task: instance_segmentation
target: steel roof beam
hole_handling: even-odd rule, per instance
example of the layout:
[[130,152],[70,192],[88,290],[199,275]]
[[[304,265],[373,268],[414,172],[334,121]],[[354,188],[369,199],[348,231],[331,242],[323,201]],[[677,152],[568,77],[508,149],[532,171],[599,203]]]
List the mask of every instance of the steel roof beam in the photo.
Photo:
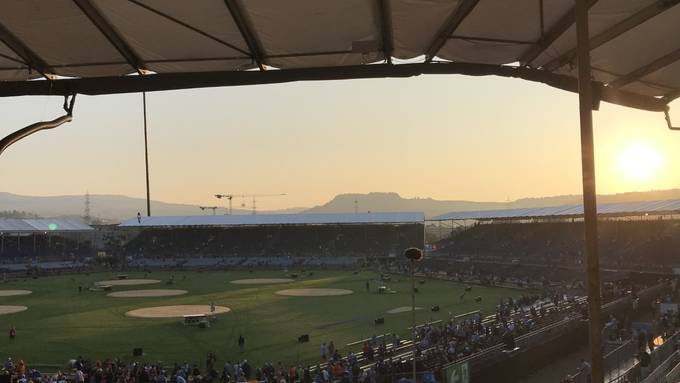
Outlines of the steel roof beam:
[[[569,11],[562,16],[544,35],[543,33],[537,44],[533,46],[525,53],[520,57],[519,62],[524,66],[528,66],[542,53],[547,49],[575,23],[575,9],[573,6]],[[587,7],[590,8],[599,0],[590,0]]]
[[178,19],[170,15],[137,0],[128,0],[132,3],[146,10],[175,23],[202,36],[212,40],[228,47],[236,51],[245,55],[250,56],[250,53],[232,44],[204,31]]
[[[605,30],[599,34],[590,38],[590,49],[591,51],[625,33],[680,3],[680,0],[663,0],[655,2],[620,22]],[[576,48],[574,48],[559,57],[553,59],[544,65],[543,68],[549,71],[553,71],[575,60],[576,58]]]
[[246,43],[253,59],[261,71],[265,71],[264,62],[265,54],[252,29],[245,18],[237,0],[224,0],[225,3],[231,15],[239,30],[242,37]]
[[641,79],[650,74],[651,74],[680,60],[680,49],[678,49],[657,59],[639,68],[608,83],[607,86],[618,88],[622,87],[630,83]]
[[391,13],[390,0],[378,0],[379,13],[380,17],[382,44],[383,54],[388,63],[392,64],[393,43],[392,22]]
[[143,74],[143,71],[147,69],[145,63],[124,39],[111,23],[106,19],[98,8],[89,0],[73,0],[80,9],[124,58],[130,66],[134,68],[136,72]]
[[0,40],[18,56],[23,60],[25,65],[39,73],[48,80],[52,78],[53,70],[41,57],[32,50],[17,37],[8,30],[4,25],[0,24]]
[[460,25],[473,10],[479,2],[481,0],[462,0],[458,6],[451,14],[444,23],[431,43],[425,52],[426,59],[425,62],[428,63],[434,58]]

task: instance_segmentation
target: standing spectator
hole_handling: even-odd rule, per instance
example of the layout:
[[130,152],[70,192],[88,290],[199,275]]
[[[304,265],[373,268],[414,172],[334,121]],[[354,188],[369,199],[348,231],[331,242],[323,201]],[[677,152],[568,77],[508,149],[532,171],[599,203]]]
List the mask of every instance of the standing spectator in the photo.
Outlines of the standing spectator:
[[320,355],[321,359],[325,361],[327,359],[328,355],[328,349],[325,342],[320,346]]
[[333,341],[331,340],[328,345],[328,357],[331,358],[334,356],[335,352],[335,346]]
[[642,379],[646,378],[649,372],[651,361],[651,357],[649,353],[643,348],[641,350],[636,357],[639,359],[641,376]]
[[238,339],[238,343],[240,351],[240,352],[244,352],[245,348],[245,339],[242,334],[240,334]]
[[85,379],[82,370],[78,369],[76,369],[74,377],[75,383],[84,383]]

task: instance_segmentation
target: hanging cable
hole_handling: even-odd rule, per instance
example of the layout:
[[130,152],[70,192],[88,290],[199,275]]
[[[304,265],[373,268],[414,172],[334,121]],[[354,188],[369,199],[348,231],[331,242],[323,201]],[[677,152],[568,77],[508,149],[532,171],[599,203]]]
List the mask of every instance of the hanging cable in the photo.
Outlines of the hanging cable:
[[55,128],[65,123],[72,121],[72,116],[76,95],[74,94],[70,96],[70,102],[69,100],[69,96],[64,96],[64,101],[63,108],[67,114],[49,121],[43,121],[32,124],[22,129],[16,131],[3,138],[0,142],[0,155],[11,145],[39,131]]

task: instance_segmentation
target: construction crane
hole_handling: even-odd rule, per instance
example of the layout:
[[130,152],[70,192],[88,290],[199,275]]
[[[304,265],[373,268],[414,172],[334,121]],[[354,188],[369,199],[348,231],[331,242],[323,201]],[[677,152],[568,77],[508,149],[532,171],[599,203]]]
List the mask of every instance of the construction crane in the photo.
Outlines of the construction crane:
[[220,208],[217,206],[199,206],[199,208],[203,211],[208,210],[212,210],[213,216],[216,215],[216,209]]
[[[256,214],[257,202],[256,198],[269,197],[286,196],[286,193],[282,193],[278,194],[240,194],[242,195],[234,194],[215,194],[214,196],[218,199],[228,199],[228,207],[227,214],[232,215],[232,204],[233,198],[252,198],[252,215]],[[242,207],[246,207],[245,203],[242,203]]]

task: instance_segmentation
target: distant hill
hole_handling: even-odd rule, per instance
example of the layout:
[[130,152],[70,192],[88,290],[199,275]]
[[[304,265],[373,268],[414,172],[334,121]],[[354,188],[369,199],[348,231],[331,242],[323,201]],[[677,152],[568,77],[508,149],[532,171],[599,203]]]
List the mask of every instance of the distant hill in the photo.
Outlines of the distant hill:
[[[479,202],[455,200],[437,200],[429,198],[403,198],[398,193],[384,192],[376,192],[365,194],[340,194],[326,204],[305,210],[310,213],[326,213],[355,212],[355,200],[358,212],[376,212],[405,211],[424,212],[427,218],[432,217],[450,212],[484,210],[542,207],[580,204],[582,200],[582,195],[567,195],[537,198],[525,198],[509,202]],[[598,196],[598,203],[604,203],[643,201],[671,199],[680,199],[680,189],[671,189],[669,190],[624,193]]]
[[[407,212],[424,212],[427,218],[449,212],[555,206],[581,204],[581,195],[567,195],[536,198],[525,198],[509,202],[481,202],[458,200],[437,200],[430,198],[404,198],[394,192],[375,192],[364,194],[340,194],[325,204],[311,208],[294,208],[271,211],[257,211],[261,213],[340,213],[354,212],[356,207],[359,212]],[[0,191],[0,210],[5,212],[18,211],[24,214],[46,217],[78,217],[83,215],[85,199],[83,195],[53,196],[23,196]],[[105,221],[116,222],[133,217],[139,212],[145,213],[146,200],[142,198],[136,198],[118,195],[90,195],[91,216]],[[598,196],[599,203],[644,201],[671,199],[680,199],[680,189],[642,192],[635,192]],[[152,200],[151,208],[154,215],[191,215],[212,214],[209,212],[201,212],[196,205],[170,203]],[[233,214],[250,214],[250,210],[242,209],[234,209]],[[223,214],[223,209],[217,213]]]
[[366,194],[340,194],[324,205],[314,207],[305,211],[308,213],[331,213],[354,212],[356,207],[356,211],[361,212],[394,212],[398,211],[409,212],[424,212],[427,217],[447,212],[456,211],[484,210],[504,208],[508,203],[496,202],[477,202],[457,200],[448,201],[446,200],[437,200],[430,198],[403,198],[399,194],[391,192],[374,192]]
[[[0,191],[0,211],[10,211],[15,210],[35,214],[42,217],[82,216],[84,211],[85,199],[84,195],[50,196],[24,196]],[[91,194],[90,199],[91,216],[105,221],[116,222],[136,216],[137,212],[146,213],[146,200],[142,198],[136,198],[118,195],[101,195]],[[194,205],[169,203],[151,200],[151,210],[154,215],[194,215],[211,214],[210,211],[202,212]],[[250,210],[233,209],[233,214],[249,214]],[[277,212],[297,213],[305,209],[299,208],[297,209],[288,209]],[[224,214],[224,210],[218,210],[217,214]]]

